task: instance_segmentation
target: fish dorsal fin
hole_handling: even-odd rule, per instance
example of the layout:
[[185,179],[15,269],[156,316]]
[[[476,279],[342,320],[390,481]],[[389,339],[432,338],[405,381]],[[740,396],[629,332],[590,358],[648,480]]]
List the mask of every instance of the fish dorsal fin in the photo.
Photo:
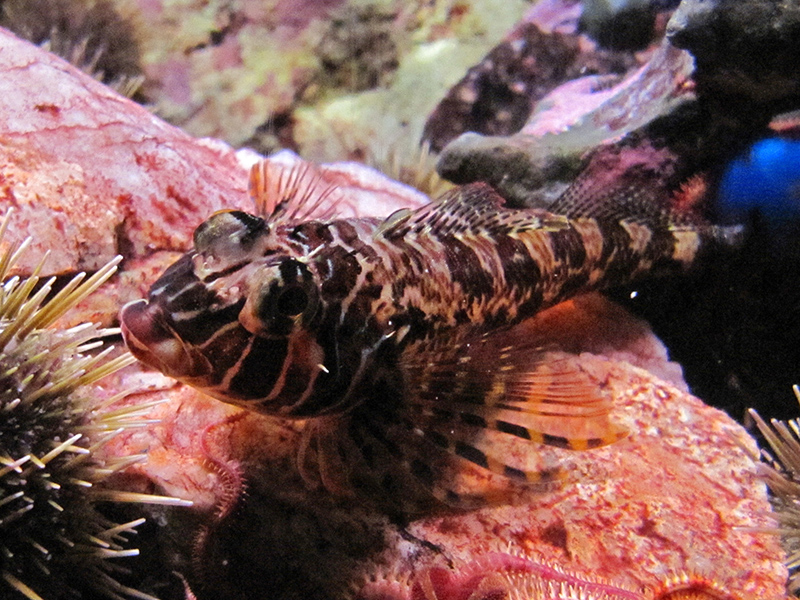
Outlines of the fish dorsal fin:
[[667,148],[656,145],[645,139],[637,138],[626,144],[614,144],[600,147],[589,156],[580,174],[559,197],[547,208],[552,212],[566,216],[571,219],[592,218],[602,221],[622,221],[643,223],[655,227],[683,226],[702,223],[696,204],[677,203],[675,195],[677,166],[674,154]]
[[249,182],[249,193],[256,207],[257,214],[274,224],[282,223],[286,224],[299,223],[311,219],[324,220],[333,217],[333,196],[339,192],[335,185],[325,183],[310,163],[282,164],[274,161],[262,160],[251,167]]
[[569,222],[565,217],[540,209],[530,209],[510,210],[505,208],[505,201],[492,187],[484,183],[474,183],[450,190],[432,202],[418,210],[396,213],[388,218],[379,228],[379,233],[386,238],[401,237],[432,232],[438,235],[490,235],[499,233],[508,234],[518,230],[536,229],[551,230],[559,230],[569,227]]
[[571,219],[592,218],[602,221],[623,221],[644,223],[655,226],[665,226],[688,220],[674,211],[652,186],[621,182],[605,187],[599,185],[587,177],[580,177],[548,208],[552,212],[565,215]]

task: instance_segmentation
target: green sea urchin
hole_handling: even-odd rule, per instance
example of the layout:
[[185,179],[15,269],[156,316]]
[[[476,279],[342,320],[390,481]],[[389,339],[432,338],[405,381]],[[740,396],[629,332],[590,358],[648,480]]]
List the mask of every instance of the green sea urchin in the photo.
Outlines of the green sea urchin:
[[[83,597],[99,593],[112,598],[153,599],[148,595],[118,583],[112,575],[115,566],[108,560],[138,554],[124,540],[144,518],[119,525],[108,520],[95,506],[103,501],[182,503],[174,499],[104,489],[99,484],[121,469],[145,457],[139,456],[101,458],[97,452],[120,432],[143,423],[143,415],[150,406],[119,409],[110,406],[120,397],[102,398],[87,387],[134,360],[126,353],[111,360],[112,347],[99,351],[100,339],[117,332],[88,323],[67,329],[53,327],[58,318],[102,284],[116,271],[119,256],[86,280],[81,273],[55,294],[51,291],[56,278],[41,283],[41,264],[29,278],[7,277],[27,245],[27,241],[0,252],[0,317],[0,595],[40,600]],[[8,213],[0,226],[0,242],[9,224]]]
[[[780,534],[787,554],[786,565],[790,572],[788,587],[791,593],[796,594],[800,589],[800,420],[796,419],[786,422],[773,419],[768,426],[755,410],[751,409],[749,413],[771,448],[772,453],[762,449],[761,453],[763,460],[759,465],[759,472],[772,493],[772,501],[779,527],[773,531]],[[800,402],[800,386],[796,385],[792,389]]]

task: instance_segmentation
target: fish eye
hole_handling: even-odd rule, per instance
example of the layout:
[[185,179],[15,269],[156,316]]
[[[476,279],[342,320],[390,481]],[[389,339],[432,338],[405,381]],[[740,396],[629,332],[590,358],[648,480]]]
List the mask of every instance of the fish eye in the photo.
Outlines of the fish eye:
[[307,292],[301,287],[297,286],[293,286],[283,290],[279,294],[276,304],[276,308],[279,313],[285,316],[294,317],[303,312],[308,305],[309,299]]
[[242,326],[254,335],[269,336],[287,336],[297,327],[306,324],[314,317],[319,301],[319,292],[313,275],[306,265],[292,258],[285,258],[274,264],[268,271],[262,272],[263,278],[260,284],[252,289],[239,315],[239,321]]

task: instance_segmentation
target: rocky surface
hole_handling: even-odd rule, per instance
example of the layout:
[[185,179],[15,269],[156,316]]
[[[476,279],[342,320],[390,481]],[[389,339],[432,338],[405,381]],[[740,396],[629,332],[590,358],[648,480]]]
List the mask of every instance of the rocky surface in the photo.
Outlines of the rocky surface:
[[[614,401],[613,418],[630,430],[627,438],[610,447],[581,453],[548,449],[571,472],[568,482],[552,491],[519,495],[510,503],[467,512],[443,512],[392,518],[357,498],[335,498],[306,486],[294,461],[300,438],[298,426],[234,410],[157,376],[161,390],[136,397],[169,399],[153,413],[163,421],[120,442],[118,452],[148,451],[152,460],[134,469],[139,490],[153,486],[195,500],[207,525],[179,544],[179,555],[193,552],[194,569],[186,558],[173,567],[183,571],[200,598],[328,598],[409,599],[432,572],[458,580],[468,574],[463,598],[491,575],[517,569],[508,561],[523,559],[574,575],[579,582],[605,581],[619,590],[654,590],[675,576],[690,575],[715,583],[733,598],[783,599],[786,574],[778,538],[759,529],[771,526],[765,489],[749,454],[756,446],[743,430],[721,411],[708,407],[685,391],[678,366],[668,361],[665,349],[644,324],[599,296],[588,296],[553,308],[515,331],[521,337],[547,334],[554,347],[574,353],[581,366]],[[500,561],[492,568],[474,566],[489,555]],[[499,588],[510,594],[515,585],[513,577]]]

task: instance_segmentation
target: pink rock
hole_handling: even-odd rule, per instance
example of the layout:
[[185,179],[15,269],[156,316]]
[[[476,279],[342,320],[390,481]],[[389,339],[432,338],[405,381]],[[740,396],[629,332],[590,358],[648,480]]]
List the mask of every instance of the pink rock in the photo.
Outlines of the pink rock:
[[[515,588],[520,595],[537,581],[574,586],[586,595],[569,597],[643,600],[674,579],[692,578],[709,599],[784,599],[786,574],[778,537],[758,530],[772,525],[765,488],[750,457],[738,444],[754,450],[754,442],[733,419],[686,393],[679,367],[669,362],[665,349],[645,324],[596,294],[553,307],[514,331],[521,339],[546,335],[553,347],[574,353],[582,369],[614,400],[613,418],[626,427],[631,435],[612,446],[578,453],[557,449],[544,449],[569,469],[569,481],[555,490],[524,493],[505,503],[472,511],[419,515],[401,528],[363,507],[357,499],[333,502],[318,490],[308,489],[297,471],[295,457],[301,436],[297,425],[244,412],[234,421],[236,412],[179,385],[154,396],[171,399],[157,410],[163,424],[132,436],[130,450],[149,448],[155,460],[136,467],[141,477],[179,496],[196,500],[210,515],[215,507],[229,507],[231,495],[244,484],[247,510],[218,521],[200,547],[212,549],[198,559],[205,572],[216,572],[217,560],[248,561],[250,554],[237,555],[232,548],[296,546],[305,550],[286,559],[310,581],[337,573],[365,600],[447,600],[507,597]],[[288,535],[276,533],[293,527],[306,511],[347,531],[342,522],[357,531],[338,548],[311,551],[315,534],[301,528]],[[234,581],[223,574],[189,577],[219,594],[267,579],[277,566],[254,562],[246,579]],[[348,551],[377,534],[386,543],[351,565]],[[261,523],[251,512],[288,501],[295,509],[272,515],[269,523]],[[280,596],[283,590],[262,585],[263,591]],[[333,579],[328,583],[334,592],[343,582]],[[216,425],[219,431],[210,439],[207,432]]]
[[30,269],[47,248],[59,248],[48,261],[48,272],[58,273],[97,268],[120,251],[129,257],[145,255],[156,249],[176,250],[185,249],[200,218],[218,209],[247,207],[246,172],[230,148],[205,145],[151,115],[142,107],[122,97],[56,57],[6,32],[0,32],[0,114],[4,115],[0,127],[0,164],[4,185],[3,204],[17,208],[12,223],[13,239],[34,235],[34,247],[21,267]]

